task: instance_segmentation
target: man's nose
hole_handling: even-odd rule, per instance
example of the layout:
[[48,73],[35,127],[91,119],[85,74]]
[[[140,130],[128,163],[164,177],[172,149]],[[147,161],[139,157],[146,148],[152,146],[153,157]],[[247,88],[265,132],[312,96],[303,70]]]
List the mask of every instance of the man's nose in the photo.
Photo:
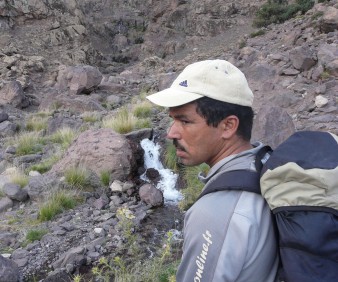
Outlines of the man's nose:
[[180,134],[177,128],[177,126],[175,122],[172,122],[172,123],[169,127],[167,131],[167,138],[170,139],[180,139]]

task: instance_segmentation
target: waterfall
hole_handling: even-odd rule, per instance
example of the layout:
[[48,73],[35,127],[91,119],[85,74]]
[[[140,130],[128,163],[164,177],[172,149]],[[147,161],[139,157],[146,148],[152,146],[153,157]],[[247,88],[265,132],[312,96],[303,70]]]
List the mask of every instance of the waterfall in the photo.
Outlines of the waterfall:
[[[176,188],[176,184],[178,175],[174,173],[169,169],[164,168],[160,160],[160,145],[153,142],[153,141],[146,138],[142,140],[140,144],[144,151],[144,164],[146,169],[151,168],[155,168],[159,173],[161,178],[159,182],[156,187],[158,189],[162,191],[164,198],[166,202],[170,201],[175,202],[179,201],[182,197],[182,195]],[[141,177],[143,180],[148,181],[144,173]]]

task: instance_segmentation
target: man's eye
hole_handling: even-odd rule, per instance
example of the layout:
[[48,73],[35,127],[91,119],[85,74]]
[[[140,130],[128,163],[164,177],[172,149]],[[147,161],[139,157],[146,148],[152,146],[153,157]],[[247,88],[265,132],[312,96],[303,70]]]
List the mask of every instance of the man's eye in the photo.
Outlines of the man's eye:
[[184,125],[188,124],[189,122],[190,121],[182,120],[181,119],[181,123]]

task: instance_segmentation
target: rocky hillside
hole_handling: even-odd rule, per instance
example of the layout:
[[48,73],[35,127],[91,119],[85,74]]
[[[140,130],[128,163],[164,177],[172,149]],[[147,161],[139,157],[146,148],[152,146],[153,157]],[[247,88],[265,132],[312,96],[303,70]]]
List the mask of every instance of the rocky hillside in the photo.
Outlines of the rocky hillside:
[[[120,107],[140,100],[140,93],[150,93],[168,86],[181,70],[188,64],[198,60],[220,58],[229,60],[243,70],[255,95],[255,119],[253,139],[261,140],[275,147],[295,130],[328,130],[338,135],[338,0],[317,4],[304,15],[300,14],[285,23],[266,27],[259,30],[252,27],[253,14],[264,1],[151,1],[104,1],[4,0],[0,4],[0,181],[2,189],[0,195],[0,275],[0,281],[57,281],[71,281],[71,275],[85,273],[104,256],[113,257],[128,253],[123,225],[125,218],[132,219],[133,230],[139,237],[143,256],[150,256],[167,230],[174,229],[179,233],[182,215],[175,205],[163,205],[163,197],[154,187],[159,179],[155,171],[147,171],[152,184],[145,183],[140,177],[145,171],[140,140],[154,136],[161,137],[168,124],[165,112],[157,108],[153,109],[152,119],[154,130],[147,129],[126,134],[118,134],[102,126],[102,119],[115,114]],[[82,203],[48,221],[38,221],[40,207],[59,191],[73,191],[74,187],[66,181],[66,170],[81,165],[88,171],[84,190],[78,191],[76,196],[81,196]],[[32,134],[44,139],[43,143],[36,139],[36,150],[28,153],[19,151],[18,137],[29,128],[33,114],[46,115],[47,127]],[[53,138],[62,128],[70,128],[80,132],[60,155],[60,146]],[[28,182],[22,188],[11,179],[15,170],[26,171]],[[58,159],[48,171],[39,173],[31,167],[43,163],[57,155]],[[32,228],[46,232],[40,240],[28,242],[27,235]],[[101,179],[102,172],[108,172],[109,182],[104,184]],[[89,122],[88,113],[97,117]]]

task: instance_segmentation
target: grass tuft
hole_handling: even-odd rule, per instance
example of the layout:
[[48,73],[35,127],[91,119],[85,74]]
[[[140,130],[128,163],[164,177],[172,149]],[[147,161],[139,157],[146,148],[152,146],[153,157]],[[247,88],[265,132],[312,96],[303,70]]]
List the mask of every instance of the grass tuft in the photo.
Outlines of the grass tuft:
[[41,115],[34,115],[29,118],[28,119],[26,125],[26,130],[29,131],[39,131],[47,129],[48,123],[48,118],[50,118],[46,115],[47,116]]
[[74,167],[68,168],[65,172],[64,177],[65,175],[65,182],[69,185],[76,188],[80,188],[81,189],[86,187],[89,183],[89,179],[90,175],[88,170],[86,168],[79,166],[78,167]]
[[22,172],[18,170],[15,170],[15,172],[9,176],[10,181],[18,185],[22,188],[26,186],[27,185],[29,181],[29,177],[25,174]]
[[49,140],[52,142],[61,144],[61,146],[63,149],[67,149],[77,136],[76,132],[73,129],[66,127],[56,131],[55,133],[49,136]]
[[103,171],[100,173],[100,177],[101,183],[105,186],[109,186],[110,182],[110,172],[108,171]]
[[103,120],[102,126],[106,128],[110,128],[114,130],[116,132],[122,134],[128,133],[134,130],[142,128],[147,128],[151,127],[151,123],[150,120],[135,117],[132,113],[130,113],[127,107],[121,107],[118,111],[114,117],[107,118]]
[[24,155],[33,154],[40,152],[42,148],[42,144],[43,140],[36,132],[23,132],[15,137],[12,142],[16,145],[16,154],[20,156]]
[[33,165],[29,167],[28,171],[37,171],[42,174],[50,170],[55,163],[60,159],[60,155],[54,155],[46,159],[42,160],[41,162]]
[[136,104],[133,109],[133,113],[135,117],[140,118],[147,118],[151,116],[152,112],[152,108],[153,106],[147,101],[143,101],[143,102]]
[[65,210],[71,209],[75,207],[78,201],[78,199],[75,194],[74,192],[64,191],[65,190],[60,190],[52,195],[48,201],[40,208],[38,217],[40,221],[47,221],[53,219],[56,215],[61,213]]

